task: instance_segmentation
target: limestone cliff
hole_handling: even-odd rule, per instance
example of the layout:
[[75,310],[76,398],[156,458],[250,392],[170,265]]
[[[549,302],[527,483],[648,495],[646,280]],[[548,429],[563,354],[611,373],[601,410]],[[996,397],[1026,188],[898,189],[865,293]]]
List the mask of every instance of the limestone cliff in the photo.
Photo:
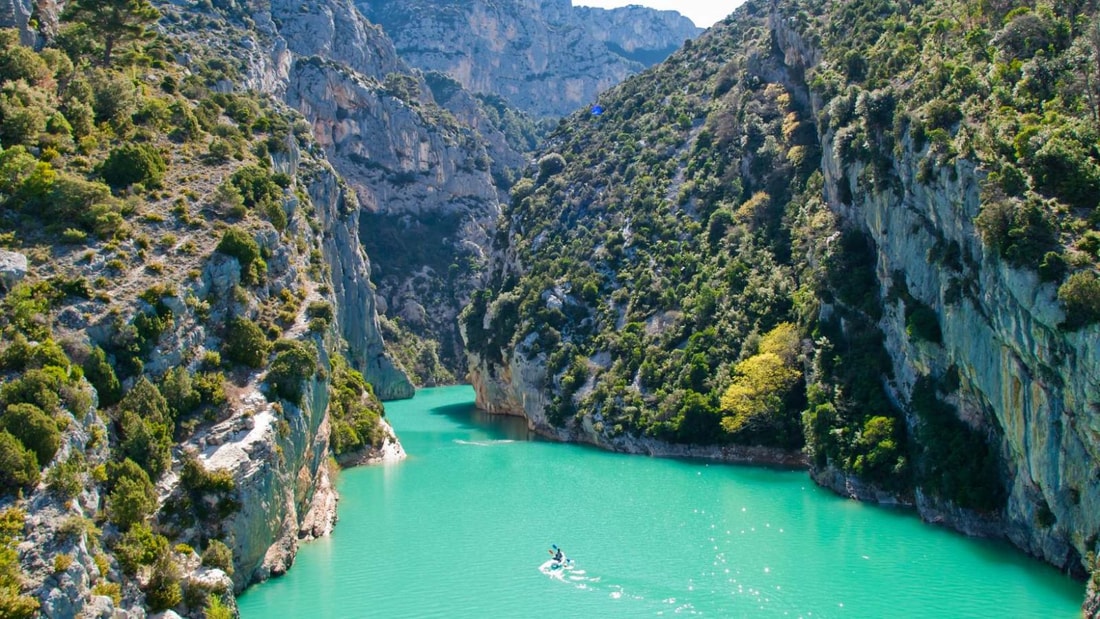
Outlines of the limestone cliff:
[[571,6],[569,0],[486,2],[360,0],[368,18],[381,25],[394,41],[399,55],[416,68],[446,73],[474,93],[494,93],[535,117],[560,116],[594,102],[600,92],[657,62],[700,32],[688,19],[672,11],[658,11],[637,6],[608,10]]
[[[315,123],[316,141],[342,179],[329,175],[311,176],[312,188],[326,216],[325,258],[330,261],[340,302],[338,319],[354,364],[376,386],[378,395],[386,400],[412,397],[412,384],[386,351],[378,322],[377,300],[370,282],[372,264],[362,248],[360,201],[375,209],[379,200],[358,171],[377,168],[365,164],[373,153],[367,152],[363,139],[381,127],[359,125],[363,118],[344,119],[348,109],[338,109],[337,102],[358,108],[362,93],[354,88],[355,80],[364,78],[373,84],[402,68],[389,43],[377,28],[366,22],[350,2],[324,0],[310,3],[282,2],[236,8],[212,15],[237,36],[213,41],[199,40],[198,32],[187,27],[186,17],[172,18],[172,34],[241,60],[243,86],[279,96]],[[351,78],[330,90],[316,80],[338,75]],[[328,102],[301,99],[312,87]],[[317,68],[330,66],[332,74],[316,74]],[[173,17],[178,9],[166,5],[163,10]],[[379,115],[389,114],[376,106],[370,112]],[[296,166],[296,155],[283,165]],[[336,147],[350,144],[346,152]]]
[[343,288],[360,299],[349,307],[364,307],[357,334],[346,333],[350,342],[367,335],[375,347],[354,357],[385,399],[411,396],[411,387],[383,377],[371,366],[385,364],[376,313],[389,316],[382,326],[394,334],[411,332],[422,340],[413,347],[406,342],[398,352],[406,366],[422,382],[454,381],[461,352],[455,317],[472,290],[482,285],[480,273],[489,232],[499,212],[502,186],[520,157],[470,95],[452,91],[447,98],[449,109],[440,106],[422,77],[412,74],[397,57],[392,44],[380,29],[366,20],[351,2],[275,2],[247,11],[250,27],[231,19],[245,42],[232,52],[246,59],[247,84],[277,94],[309,119],[313,135],[349,191],[340,212],[359,228],[357,235],[372,261],[341,270],[344,277],[362,284]]
[[[885,309],[880,324],[893,369],[889,388],[898,402],[908,402],[921,376],[958,373],[959,384],[949,397],[963,421],[989,435],[1001,457],[1008,496],[1002,522],[991,523],[988,518],[917,493],[917,506],[923,518],[976,535],[1004,535],[1022,549],[1074,574],[1084,573],[1083,556],[1092,551],[1100,524],[1100,500],[1095,476],[1100,447],[1095,403],[1100,401],[1100,358],[1094,352],[1100,336],[1097,326],[1067,332],[1063,325],[1066,317],[1054,284],[1044,283],[1034,270],[1014,268],[983,242],[975,224],[982,207],[981,188],[989,172],[976,163],[961,158],[927,173],[922,167],[933,154],[934,145],[916,146],[909,134],[900,141],[891,165],[897,183],[881,189],[866,180],[872,174],[866,162],[843,162],[836,133],[820,126],[826,200],[841,217],[869,234],[878,250],[874,267]],[[907,289],[909,304],[933,308],[943,339],[938,343],[921,340],[907,324],[906,301],[891,303],[891,289]],[[788,30],[783,16],[777,13],[768,19],[795,75],[814,69],[804,41]],[[943,259],[946,247],[959,247],[958,255]],[[821,98],[814,97],[815,113],[821,112]],[[921,423],[914,413],[910,425]]]

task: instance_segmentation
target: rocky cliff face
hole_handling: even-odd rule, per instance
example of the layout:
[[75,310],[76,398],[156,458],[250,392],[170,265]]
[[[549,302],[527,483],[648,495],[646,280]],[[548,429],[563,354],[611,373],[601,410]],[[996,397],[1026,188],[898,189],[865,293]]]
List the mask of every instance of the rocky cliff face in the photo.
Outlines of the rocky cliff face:
[[[498,185],[520,158],[469,95],[453,91],[447,99],[450,111],[437,104],[423,78],[410,74],[381,30],[364,19],[352,2],[277,2],[248,14],[256,28],[244,32],[249,84],[277,94],[307,117],[314,136],[349,189],[341,215],[359,226],[358,237],[373,256],[368,269],[341,269],[350,284],[343,289],[360,298],[349,307],[367,306],[360,318],[367,318],[360,329],[375,348],[355,357],[384,398],[409,397],[412,387],[395,383],[372,368],[383,355],[375,310],[424,340],[411,350],[403,345],[403,361],[422,383],[459,375],[460,349],[455,318],[471,291],[482,285],[479,273],[490,228],[496,220],[502,195]],[[361,284],[374,281],[377,291]]]
[[64,0],[3,0],[0,4],[0,27],[17,29],[23,44],[31,46],[36,46],[56,35],[58,31],[59,16],[64,4]]
[[[412,397],[413,385],[385,350],[378,320],[378,304],[374,289],[369,285],[372,265],[362,248],[360,196],[369,208],[376,208],[379,201],[359,171],[379,168],[368,164],[370,154],[362,144],[379,129],[379,125],[360,127],[363,117],[346,119],[348,108],[337,109],[339,103],[358,108],[363,80],[377,87],[381,78],[403,68],[388,41],[377,28],[366,22],[350,2],[276,2],[255,7],[239,7],[217,14],[224,28],[236,35],[212,41],[198,40],[198,33],[186,27],[186,18],[172,18],[172,35],[215,49],[227,57],[240,58],[243,86],[281,97],[315,123],[316,138],[338,175],[311,175],[312,188],[326,217],[325,259],[330,260],[338,292],[340,325],[351,351],[353,364],[374,384],[383,400]],[[278,166],[295,167],[299,158],[293,153]],[[329,89],[321,80],[339,76],[342,82]],[[365,118],[389,113],[375,106]],[[302,98],[312,91],[319,98],[313,101]],[[162,10],[176,16],[176,10],[167,6]]]
[[687,19],[672,11],[657,11],[637,6],[611,10],[572,7],[568,1],[508,2],[403,1],[371,0],[359,2],[368,18],[381,25],[394,41],[399,55],[413,67],[449,74],[471,92],[496,94],[535,117],[560,116],[594,102],[600,92],[660,60],[701,31]]
[[[909,135],[900,142],[892,166],[898,183],[885,190],[874,190],[867,164],[842,161],[836,134],[821,127],[826,198],[838,214],[867,233],[878,249],[875,270],[886,309],[879,323],[893,366],[890,388],[898,402],[908,402],[920,377],[958,372],[959,386],[949,397],[964,422],[988,434],[1001,454],[1008,496],[1002,522],[917,494],[917,506],[923,518],[976,535],[1004,535],[1020,548],[1074,574],[1084,573],[1083,557],[1093,549],[1100,526],[1096,471],[1100,422],[1094,404],[1100,400],[1100,358],[1095,353],[1100,331],[1096,326],[1074,331],[1064,330],[1065,313],[1056,296],[1057,286],[1042,282],[1036,272],[1011,267],[983,242],[975,224],[982,206],[981,187],[988,173],[964,158],[922,174],[922,161],[931,155],[932,145],[916,146]],[[937,344],[913,337],[907,324],[905,302],[891,302],[891,289],[904,288],[917,303],[934,309],[943,340]],[[789,30],[780,15],[772,14],[770,23],[794,74],[813,70],[814,54],[805,52],[809,46]],[[945,247],[959,247],[959,256],[946,261],[941,259]],[[911,426],[921,422],[911,416]]]

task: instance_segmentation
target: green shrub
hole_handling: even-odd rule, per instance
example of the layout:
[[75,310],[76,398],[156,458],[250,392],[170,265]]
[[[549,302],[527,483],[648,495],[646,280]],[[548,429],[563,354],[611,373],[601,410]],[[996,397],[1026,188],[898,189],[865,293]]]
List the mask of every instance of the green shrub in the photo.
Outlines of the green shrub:
[[138,414],[142,419],[157,423],[171,422],[172,416],[167,402],[157,386],[142,375],[119,403],[119,409],[123,411],[132,411]]
[[903,435],[898,428],[898,420],[883,416],[872,416],[865,421],[856,443],[856,456],[852,463],[852,470],[863,477],[870,479],[882,479],[896,473],[900,462],[904,462]]
[[92,588],[93,595],[110,597],[116,606],[121,605],[122,595],[121,585],[118,583],[100,580]]
[[17,438],[28,449],[34,453],[41,467],[51,462],[61,443],[61,434],[55,421],[41,409],[33,404],[25,403],[9,404],[5,411],[0,417],[0,429],[9,433]]
[[170,450],[172,445],[172,426],[169,421],[160,422],[149,420],[132,411],[125,410],[120,414],[119,427],[120,441],[118,447],[118,452],[120,456],[132,459],[139,464],[155,479],[168,469],[171,458]]
[[149,581],[145,588],[146,602],[150,609],[155,612],[164,611],[180,604],[183,599],[181,584],[181,570],[169,554],[165,553],[158,558],[153,565]]
[[124,573],[131,575],[135,574],[140,566],[153,564],[160,557],[167,554],[169,550],[168,540],[163,536],[154,533],[147,524],[141,523],[135,525],[123,534],[113,548],[115,554]]
[[371,386],[358,371],[351,369],[342,356],[334,356],[330,388],[330,412],[333,424],[332,443],[333,451],[338,455],[360,449],[367,446],[380,447],[385,436],[380,423],[383,412],[382,404],[376,397]]
[[113,368],[107,360],[106,354],[102,348],[94,346],[83,365],[84,375],[97,391],[100,405],[104,407],[112,406],[120,401],[122,396],[122,388]]
[[940,129],[950,131],[955,124],[959,123],[962,119],[962,113],[958,105],[941,99],[935,99],[928,104],[925,109],[925,124],[928,130]]
[[201,400],[201,394],[194,389],[192,375],[186,367],[181,366],[169,370],[161,381],[159,389],[165,399],[173,419],[180,419],[190,414],[199,404]]
[[1094,209],[1100,202],[1100,166],[1090,157],[1089,150],[1091,146],[1082,144],[1074,137],[1056,133],[1047,138],[1040,148],[1030,157],[1027,167],[1038,190],[1061,200],[1070,206],[1083,209]]
[[193,383],[195,391],[199,394],[201,404],[206,406],[219,407],[223,405],[227,402],[227,397],[225,391],[225,378],[222,373],[206,371],[198,373],[194,376]]
[[244,217],[248,211],[244,203],[244,199],[241,193],[234,184],[228,181],[219,185],[216,189],[212,198],[213,205],[218,212],[224,213],[226,217],[237,219]]
[[[22,536],[25,525],[25,512],[16,508],[9,508],[0,513],[0,614],[7,619],[31,619],[38,616],[37,610],[40,603],[33,596],[19,594],[25,585],[16,547]],[[4,473],[0,468],[0,476]]]
[[265,207],[271,203],[278,201],[282,195],[282,189],[274,180],[269,171],[254,165],[249,165],[239,169],[230,177],[230,181],[240,192],[247,208]]
[[10,381],[0,386],[0,406],[6,407],[13,404],[22,403],[32,404],[52,416],[60,411],[60,398],[58,394],[66,384],[68,378],[65,369],[50,366],[42,369],[32,369],[24,371],[21,377]]
[[150,188],[160,187],[167,169],[167,165],[158,150],[150,144],[125,144],[112,150],[100,169],[100,173],[106,183],[116,189],[125,188],[138,183]]
[[41,161],[20,187],[17,198],[22,205],[24,213],[50,224],[74,225],[103,237],[113,235],[123,224],[122,211],[123,203],[112,196],[110,187],[102,183],[89,181],[66,172],[57,172],[47,163]]
[[311,303],[307,306],[306,313],[310,319],[318,319],[323,321],[326,325],[332,322],[335,316],[333,306],[329,303],[325,301],[316,301]]
[[0,135],[5,146],[21,144],[33,146],[38,144],[39,135],[46,130],[47,113],[53,113],[44,91],[32,87],[23,82],[8,83],[0,94]]
[[539,173],[538,182],[540,183],[544,182],[551,177],[564,171],[566,167],[566,162],[563,156],[557,153],[549,153],[538,160],[538,169]]
[[9,81],[22,80],[30,84],[42,81],[50,75],[49,67],[39,54],[35,53],[31,48],[16,43],[8,44],[0,53],[0,80]]
[[210,163],[222,163],[229,160],[233,153],[233,147],[231,143],[224,139],[220,138],[213,138],[208,146],[207,159]]
[[263,367],[271,350],[271,346],[261,328],[254,322],[244,317],[235,317],[229,321],[223,351],[225,358],[230,362],[244,365],[253,368],[259,368]]
[[96,122],[107,122],[117,127],[122,125],[131,118],[136,110],[140,96],[137,89],[137,85],[125,75],[120,73],[97,69],[90,76],[89,82],[92,90],[92,104]]
[[86,242],[88,236],[86,232],[73,228],[67,228],[62,232],[61,239],[63,243],[67,244],[78,245]]
[[114,484],[114,488],[107,498],[107,512],[109,519],[123,531],[127,531],[137,524],[144,523],[156,508],[157,504],[156,494],[149,479],[124,477],[117,480]]
[[942,334],[937,313],[930,307],[914,299],[910,299],[906,304],[906,333],[912,339],[917,339],[938,344],[942,342]]
[[86,468],[84,458],[75,450],[66,461],[55,464],[48,472],[46,478],[47,485],[50,490],[65,499],[72,499],[79,495],[83,489],[85,482],[84,475]]
[[169,105],[170,121],[173,128],[169,135],[171,139],[184,142],[194,140],[200,135],[202,130],[195,115],[184,101],[178,100]]
[[185,490],[201,493],[225,493],[234,491],[235,485],[232,473],[225,469],[221,469],[209,472],[196,457],[186,457],[181,472],[180,481],[181,485]]
[[35,453],[25,447],[18,439],[6,431],[0,431],[0,493],[14,492],[19,489],[27,489],[37,485],[40,477],[39,467]]
[[317,371],[317,355],[315,347],[307,343],[291,340],[279,340],[274,347],[276,354],[270,365],[266,379],[266,383],[269,389],[280,398],[297,403],[301,400],[302,392],[302,383]]
[[207,598],[207,605],[204,612],[205,619],[233,619],[234,615],[230,607],[225,604],[219,596],[212,595]]
[[124,407],[125,401],[120,405],[119,428],[120,439],[117,452],[120,457],[131,459],[147,472],[151,478],[156,479],[167,469],[170,463],[172,442],[170,421],[166,419],[158,420],[152,417],[143,417],[141,413]]
[[220,569],[228,575],[232,575],[234,571],[232,550],[225,544],[219,540],[215,539],[211,539],[208,543],[206,548],[202,554],[202,565],[209,567]]
[[1100,280],[1093,271],[1082,271],[1072,274],[1058,290],[1058,298],[1065,307],[1066,315],[1064,327],[1071,330],[1100,322]]
[[35,170],[37,162],[36,158],[28,153],[24,146],[13,146],[0,152],[0,192],[11,196],[31,174]]
[[241,282],[248,285],[258,282],[266,270],[266,266],[260,257],[260,247],[248,232],[236,226],[227,228],[215,251],[228,255],[237,259],[241,266]]
[[53,569],[55,573],[59,573],[67,571],[73,562],[73,557],[68,554],[62,553],[54,556],[53,565]]
[[975,223],[984,242],[997,250],[1000,256],[1016,268],[1039,269],[1046,253],[1060,250],[1057,234],[1057,225],[1041,203],[1035,200],[1020,204],[1013,200],[994,198],[984,203]]

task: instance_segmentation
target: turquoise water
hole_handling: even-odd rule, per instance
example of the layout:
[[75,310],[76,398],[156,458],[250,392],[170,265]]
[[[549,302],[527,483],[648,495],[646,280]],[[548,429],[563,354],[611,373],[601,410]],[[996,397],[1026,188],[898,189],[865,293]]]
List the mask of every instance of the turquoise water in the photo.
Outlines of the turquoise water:
[[[1079,617],[1083,586],[1001,544],[969,539],[920,522],[914,515],[844,500],[813,485],[804,473],[610,454],[590,448],[531,440],[520,420],[487,416],[474,410],[469,386],[421,390],[413,400],[387,404],[387,414],[410,456],[405,462],[350,470],[340,474],[339,522],[332,536],[304,545],[288,575],[249,589],[239,600],[242,617],[517,618],[548,616],[577,618],[683,616],[739,617]],[[573,570],[540,571],[551,543],[559,544],[574,561]]]

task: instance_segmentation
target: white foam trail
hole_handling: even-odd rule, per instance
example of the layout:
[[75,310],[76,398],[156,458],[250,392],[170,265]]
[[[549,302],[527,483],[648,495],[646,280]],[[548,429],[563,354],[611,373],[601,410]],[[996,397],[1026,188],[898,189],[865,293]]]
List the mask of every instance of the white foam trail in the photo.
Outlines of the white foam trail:
[[494,445],[511,443],[516,442],[512,439],[503,439],[479,441],[469,441],[461,439],[453,439],[453,442],[457,444],[484,447],[489,447]]

